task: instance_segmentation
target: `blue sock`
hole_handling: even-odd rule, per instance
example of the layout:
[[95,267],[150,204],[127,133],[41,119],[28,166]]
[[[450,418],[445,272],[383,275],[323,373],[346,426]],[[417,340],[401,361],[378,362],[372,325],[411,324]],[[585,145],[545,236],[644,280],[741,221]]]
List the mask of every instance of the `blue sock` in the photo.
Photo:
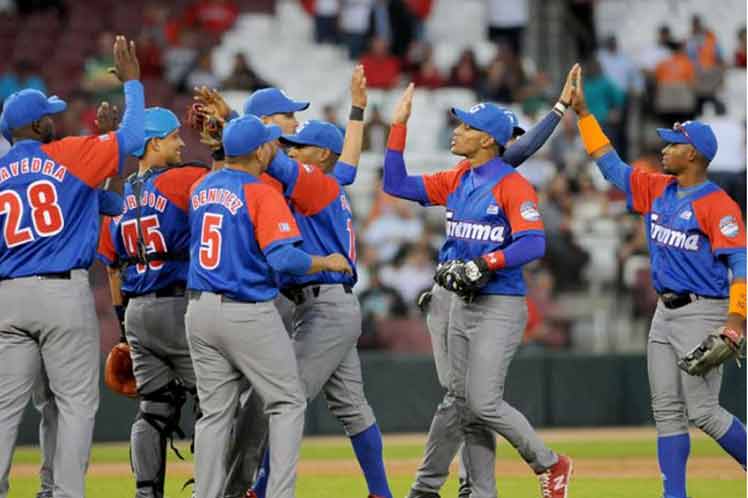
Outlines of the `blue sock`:
[[383,447],[381,433],[377,424],[374,424],[362,432],[351,437],[352,445],[358,461],[364,475],[370,494],[380,496],[387,498],[392,498],[392,494],[388,485],[383,459],[382,452]]
[[718,444],[740,464],[745,470],[746,466],[746,429],[738,419],[735,417],[730,427],[723,437],[717,440]]
[[657,442],[658,459],[663,479],[664,491],[667,498],[686,498],[686,465],[690,451],[690,438],[688,433],[669,436],[659,436]]
[[258,472],[257,480],[255,482],[253,488],[258,498],[265,498],[266,491],[269,473],[270,472],[269,449],[266,449],[264,455],[262,463]]

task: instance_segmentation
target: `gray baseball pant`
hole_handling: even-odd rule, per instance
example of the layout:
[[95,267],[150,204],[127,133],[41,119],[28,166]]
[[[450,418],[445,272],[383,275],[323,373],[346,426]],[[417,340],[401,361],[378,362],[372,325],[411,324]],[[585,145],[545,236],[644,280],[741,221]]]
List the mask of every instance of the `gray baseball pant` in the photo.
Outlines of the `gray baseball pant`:
[[450,370],[448,350],[448,336],[450,307],[454,294],[435,284],[432,289],[432,297],[427,309],[426,322],[430,334],[436,369],[439,382],[447,391],[434,416],[430,427],[423,460],[416,473],[416,479],[410,490],[409,498],[418,498],[438,495],[448,478],[450,465],[459,451],[459,476],[460,482],[459,497],[469,497],[473,479],[483,481],[483,488],[495,487],[495,435],[489,430],[485,428],[481,442],[482,451],[474,450],[474,466],[480,469],[477,475],[468,476],[464,460],[465,451],[460,451],[465,440],[453,394],[448,390]]
[[43,365],[48,375],[50,388],[58,409],[58,428],[53,460],[55,469],[54,498],[82,498],[85,493],[84,479],[88,464],[95,417],[99,399],[98,383],[100,366],[99,327],[86,270],[72,270],[70,279],[41,279],[37,277],[19,278],[0,282],[0,367],[0,498],[7,498],[10,467],[21,416]]
[[174,429],[178,424],[182,405],[186,397],[185,391],[194,393],[196,380],[185,332],[184,317],[187,305],[186,297],[157,297],[152,294],[130,298],[126,311],[125,326],[139,397],[139,409],[130,433],[131,463],[136,482],[136,498],[161,498],[165,481],[166,449],[167,439],[173,435]]
[[541,473],[557,462],[558,456],[543,443],[524,415],[503,400],[504,386],[507,370],[516,351],[521,342],[527,319],[527,309],[524,296],[487,295],[479,295],[471,304],[454,297],[451,304],[448,338],[450,365],[450,383],[465,435],[465,461],[469,475],[473,477],[471,498],[496,498],[496,487],[484,487],[485,479],[475,479],[481,469],[474,464],[485,457],[484,432],[486,427],[506,438],[536,473]]
[[303,431],[304,415],[306,404],[291,341],[284,329],[280,316],[272,302],[251,303],[230,301],[213,292],[193,293],[187,309],[186,321],[189,344],[197,379],[197,386],[203,415],[196,424],[195,461],[196,497],[201,498],[216,498],[221,496],[226,477],[226,459],[232,422],[237,410],[242,379],[246,378],[264,401],[266,414],[269,418],[269,440],[272,471],[268,482],[267,495],[273,498],[294,498],[296,470]]
[[39,434],[40,450],[42,460],[40,468],[40,489],[36,498],[52,498],[54,486],[53,463],[56,443],[58,410],[49,386],[49,381],[42,364],[40,375],[32,390],[32,403],[40,414]]
[[720,439],[727,431],[735,417],[719,405],[719,396],[723,371],[722,367],[713,369],[704,376],[691,376],[677,367],[677,361],[697,346],[713,331],[724,324],[728,307],[728,300],[700,299],[678,309],[669,310],[659,301],[651,326],[648,343],[647,360],[653,413],[658,434],[664,436],[687,433],[689,420],[714,439]]

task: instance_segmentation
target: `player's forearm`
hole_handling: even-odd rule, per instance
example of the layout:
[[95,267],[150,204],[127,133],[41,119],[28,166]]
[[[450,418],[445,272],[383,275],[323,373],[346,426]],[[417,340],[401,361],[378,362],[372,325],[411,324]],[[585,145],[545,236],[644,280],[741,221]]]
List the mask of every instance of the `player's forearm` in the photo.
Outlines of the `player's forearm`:
[[339,159],[342,162],[355,167],[359,164],[362,149],[364,124],[362,120],[349,120],[346,128],[343,147]]
[[309,273],[315,273],[311,271],[314,264],[314,258],[305,252],[289,244],[276,246],[266,253],[267,262],[276,272],[297,275],[303,275]]
[[279,149],[268,167],[267,173],[278,181],[283,185],[284,195],[286,198],[290,198],[296,184],[299,174],[298,163],[286,155],[283,151]]
[[125,103],[125,112],[121,123],[116,133],[119,146],[119,151],[121,160],[142,147],[145,140],[145,103],[143,86],[140,81],[132,80],[124,83]]
[[514,241],[502,250],[496,251],[482,256],[491,270],[499,270],[505,268],[512,268],[524,265],[534,260],[542,258],[545,253],[545,236],[541,233],[536,234],[529,234],[521,237]]
[[119,306],[123,306],[124,300],[122,295],[121,288],[122,283],[120,270],[116,268],[112,268],[108,267],[107,272],[109,283],[110,291],[112,299],[112,303],[115,307]]
[[629,165],[622,161],[620,157],[612,146],[593,115],[588,113],[579,119],[578,125],[580,133],[583,139],[586,150],[593,158],[604,177],[618,188],[627,192],[627,185],[632,169]]
[[422,178],[418,176],[408,176],[403,154],[406,135],[406,127],[402,124],[393,124],[391,129],[384,161],[383,190],[387,193],[396,197],[402,198],[422,203],[428,203],[428,198]]
[[335,164],[333,171],[333,176],[341,186],[345,186],[353,184],[355,180],[357,173],[357,167],[340,161]]
[[506,163],[517,167],[534,154],[539,148],[543,146],[560,122],[561,116],[557,111],[552,110],[538,123],[507,148],[502,158]]

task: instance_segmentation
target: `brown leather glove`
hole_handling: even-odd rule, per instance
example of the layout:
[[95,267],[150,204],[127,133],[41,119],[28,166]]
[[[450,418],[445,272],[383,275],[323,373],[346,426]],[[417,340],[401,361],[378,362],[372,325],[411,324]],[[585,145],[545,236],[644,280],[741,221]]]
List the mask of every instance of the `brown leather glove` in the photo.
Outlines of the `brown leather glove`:
[[113,347],[106,359],[104,377],[105,383],[111,390],[119,394],[129,397],[137,397],[137,391],[132,362],[130,354],[130,348],[127,343],[121,342]]

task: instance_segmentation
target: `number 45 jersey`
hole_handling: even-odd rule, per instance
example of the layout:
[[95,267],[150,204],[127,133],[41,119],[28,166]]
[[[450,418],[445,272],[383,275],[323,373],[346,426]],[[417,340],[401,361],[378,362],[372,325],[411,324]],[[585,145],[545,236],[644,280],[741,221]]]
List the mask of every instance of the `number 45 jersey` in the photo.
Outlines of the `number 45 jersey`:
[[117,175],[120,163],[118,142],[114,132],[98,136],[71,137],[45,144],[32,140],[22,140],[15,143],[8,153],[0,158],[0,280],[68,271],[72,269],[87,269],[93,261],[99,229],[98,196],[95,188],[106,178]]
[[154,168],[140,176],[133,175],[123,186],[123,214],[113,218],[105,217],[99,241],[98,257],[108,266],[121,266],[122,290],[127,295],[135,296],[150,293],[174,285],[186,283],[188,268],[190,230],[188,220],[189,192],[193,184],[208,173],[209,169],[203,166],[183,166],[168,168]]

